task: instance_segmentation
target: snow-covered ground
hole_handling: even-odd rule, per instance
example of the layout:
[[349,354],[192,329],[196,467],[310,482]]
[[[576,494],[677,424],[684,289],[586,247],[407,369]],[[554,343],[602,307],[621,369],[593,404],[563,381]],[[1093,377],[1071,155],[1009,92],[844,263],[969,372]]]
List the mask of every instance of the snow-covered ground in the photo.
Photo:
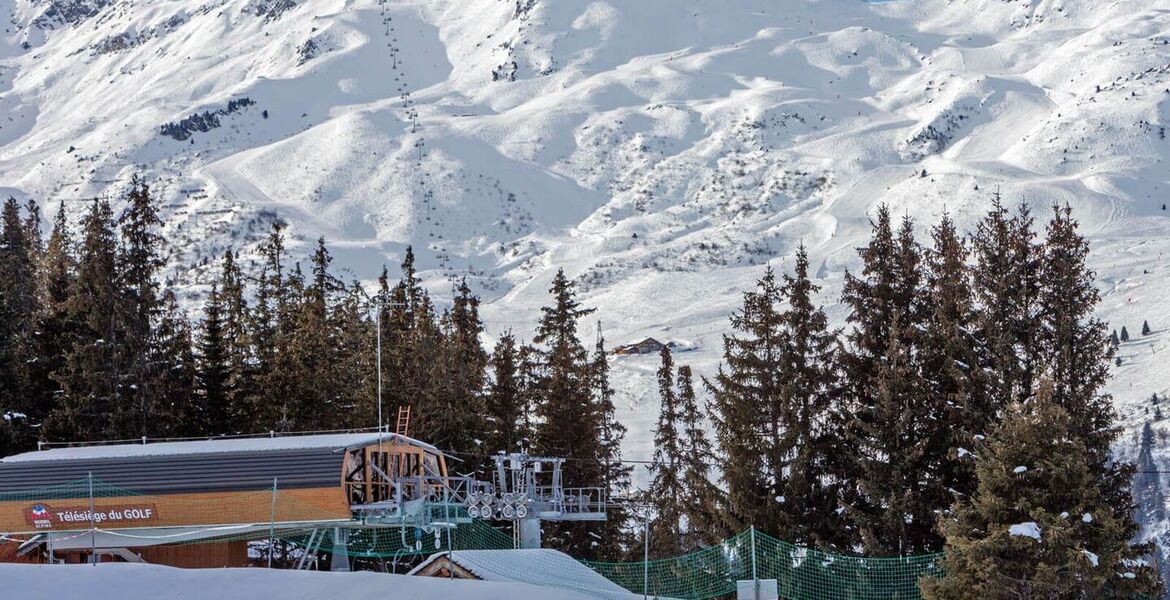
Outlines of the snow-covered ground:
[[278,598],[282,600],[316,600],[338,598],[350,600],[593,600],[591,595],[560,589],[516,583],[457,580],[364,572],[347,573],[277,570],[254,568],[210,569],[181,569],[145,564],[110,563],[97,565],[28,565],[0,564],[0,580],[4,584],[5,597],[44,600],[255,600],[259,598]]
[[[450,278],[467,276],[483,295],[490,335],[512,328],[527,338],[557,266],[575,277],[611,345],[650,336],[695,346],[676,360],[712,373],[729,313],[768,263],[785,269],[798,242],[807,243],[830,315],[840,323],[839,284],[868,233],[867,214],[881,202],[929,227],[945,208],[965,227],[982,215],[993,192],[1034,205],[1041,220],[1052,202],[1070,202],[1091,240],[1104,298],[1100,316],[1131,333],[1111,387],[1127,431],[1123,453],[1129,453],[1152,393],[1170,393],[1163,357],[1170,349],[1169,243],[1170,157],[1170,10],[1146,0],[907,0],[877,3],[845,0],[99,0],[0,0],[7,22],[0,48],[0,191],[39,198],[49,206],[122,190],[134,170],[145,172],[163,195],[175,265],[198,265],[228,247],[253,244],[274,219],[288,220],[296,253],[322,233],[349,274],[367,281],[413,243],[433,291],[445,296]],[[617,370],[629,458],[649,459],[656,408],[652,386],[656,357],[622,357]],[[209,268],[177,271],[194,296],[203,289]],[[186,135],[211,120],[220,126]],[[1155,333],[1140,336],[1143,319]]]

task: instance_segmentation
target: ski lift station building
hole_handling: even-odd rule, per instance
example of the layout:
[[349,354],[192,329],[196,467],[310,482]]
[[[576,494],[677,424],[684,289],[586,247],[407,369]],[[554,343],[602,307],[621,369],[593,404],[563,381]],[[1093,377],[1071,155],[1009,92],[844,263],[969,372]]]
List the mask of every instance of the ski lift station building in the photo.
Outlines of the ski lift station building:
[[248,561],[246,537],[275,528],[323,528],[368,525],[372,516],[400,526],[412,517],[403,509],[437,487],[449,488],[446,455],[432,445],[398,434],[369,432],[60,447],[0,458],[0,560],[80,562],[96,554],[184,567],[241,566]]

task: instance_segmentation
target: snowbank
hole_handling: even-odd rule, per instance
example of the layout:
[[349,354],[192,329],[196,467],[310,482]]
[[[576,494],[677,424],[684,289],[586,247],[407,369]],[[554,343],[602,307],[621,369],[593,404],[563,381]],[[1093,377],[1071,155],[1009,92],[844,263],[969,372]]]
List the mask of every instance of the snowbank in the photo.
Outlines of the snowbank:
[[152,565],[118,563],[97,565],[65,565],[57,566],[0,564],[0,581],[4,584],[5,597],[81,600],[253,600],[259,598],[278,598],[282,600],[317,600],[344,597],[348,600],[452,600],[590,600],[591,596],[581,593],[524,584],[455,580],[372,573],[339,573],[275,570],[252,568],[191,570]]

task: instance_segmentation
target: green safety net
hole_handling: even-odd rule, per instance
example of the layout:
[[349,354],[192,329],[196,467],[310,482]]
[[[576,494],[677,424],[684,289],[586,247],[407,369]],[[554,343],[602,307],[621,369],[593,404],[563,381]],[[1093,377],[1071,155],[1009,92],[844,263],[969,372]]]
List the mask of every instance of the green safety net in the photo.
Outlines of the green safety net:
[[[636,595],[684,600],[704,600],[735,595],[739,581],[776,580],[779,597],[791,600],[920,600],[919,581],[924,576],[939,576],[941,554],[880,558],[837,555],[796,546],[751,529],[715,545],[681,556],[645,562],[581,562]],[[203,503],[197,512],[214,512],[216,518],[195,513],[193,523],[252,523],[251,527],[223,528],[211,526],[197,539],[179,539],[162,543],[193,544],[229,541],[251,541],[262,553],[269,551],[295,565],[302,556],[315,559],[343,553],[352,559],[411,563],[431,554],[464,550],[510,550],[517,546],[509,526],[500,529],[468,515],[465,508],[453,503],[433,502],[419,508],[421,524],[398,524],[364,521],[324,512],[276,490],[255,492],[255,498],[242,498],[237,502]],[[19,502],[22,509],[29,502],[93,505],[101,509],[111,498],[133,499],[132,503],[148,502],[152,498],[94,479],[25,492],[0,494],[0,502]],[[100,523],[96,529],[115,532],[129,523]],[[14,536],[12,528],[0,542],[19,543],[29,534]],[[558,588],[558,580],[529,582]],[[148,531],[139,530],[135,537],[152,537]],[[88,529],[91,525],[83,521],[73,526]],[[345,539],[338,539],[340,527],[345,529]],[[159,538],[169,537],[162,529]]]
[[918,583],[922,576],[939,576],[941,554],[888,558],[877,558],[836,555],[792,545],[759,532],[750,530],[717,544],[686,555],[647,562],[610,563],[584,561],[587,565],[621,586],[637,594],[647,593],[652,597],[699,600],[736,594],[737,581],[776,579],[779,597],[794,600],[917,600],[921,598]]

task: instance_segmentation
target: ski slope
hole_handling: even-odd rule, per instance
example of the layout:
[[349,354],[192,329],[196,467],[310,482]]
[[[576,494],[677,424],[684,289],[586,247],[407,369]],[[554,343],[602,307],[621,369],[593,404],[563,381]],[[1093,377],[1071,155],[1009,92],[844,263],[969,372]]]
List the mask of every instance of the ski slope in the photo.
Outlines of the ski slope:
[[[845,269],[857,266],[855,247],[865,242],[873,209],[883,202],[927,228],[946,210],[965,228],[986,212],[992,192],[1032,205],[1042,223],[1052,202],[1070,203],[1090,239],[1103,295],[1100,317],[1131,332],[1110,386],[1127,432],[1119,452],[1129,456],[1153,394],[1170,394],[1163,356],[1170,356],[1169,213],[1170,11],[1161,2],[1030,0],[792,0],[159,0],[0,0],[8,21],[0,43],[0,191],[57,205],[121,192],[133,171],[145,173],[162,195],[175,275],[197,301],[215,268],[204,263],[230,247],[250,248],[276,219],[288,222],[294,254],[324,234],[347,276],[369,281],[413,244],[431,290],[443,298],[454,278],[466,277],[484,297],[489,338],[511,328],[527,339],[557,267],[574,277],[611,345],[650,336],[694,347],[676,359],[709,375],[717,364],[728,315],[767,264],[786,269],[799,242],[808,245],[825,306],[838,324],[845,316],[837,301]],[[616,368],[629,459],[650,458],[656,357],[621,357]],[[218,126],[176,140],[161,129],[207,111],[217,115]],[[1139,335],[1143,319],[1156,331]],[[253,103],[230,111],[229,101]]]

